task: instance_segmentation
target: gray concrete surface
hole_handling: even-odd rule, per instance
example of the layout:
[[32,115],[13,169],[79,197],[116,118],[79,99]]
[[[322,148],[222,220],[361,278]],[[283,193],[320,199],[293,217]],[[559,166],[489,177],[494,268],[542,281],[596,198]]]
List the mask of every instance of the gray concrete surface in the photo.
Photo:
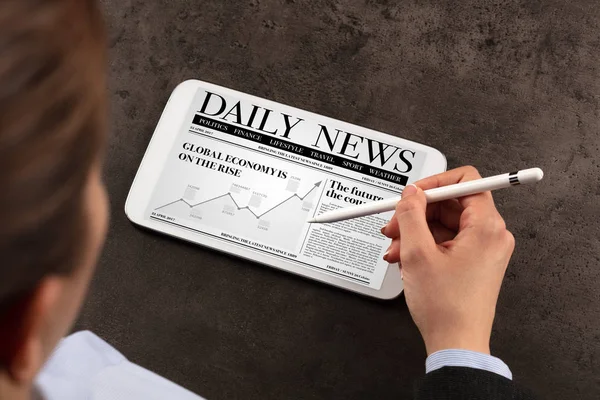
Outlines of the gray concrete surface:
[[194,1],[190,0],[103,0],[110,32],[110,97],[112,105],[112,134],[105,173],[112,201],[112,224],[101,264],[77,328],[92,329],[138,363],[210,399],[410,399],[413,382],[424,373],[424,348],[402,298],[386,303],[375,302],[299,278],[140,230],[129,224],[122,210],[126,194],[170,91],[184,79],[197,78],[438,147],[447,155],[450,167],[473,163],[484,175],[538,165],[547,171],[544,184],[496,193],[497,203],[517,241],[517,248],[505,280],[492,339],[493,353],[509,363],[516,380],[548,399],[600,399],[600,251],[599,121],[600,8],[596,0],[465,1],[297,0]]

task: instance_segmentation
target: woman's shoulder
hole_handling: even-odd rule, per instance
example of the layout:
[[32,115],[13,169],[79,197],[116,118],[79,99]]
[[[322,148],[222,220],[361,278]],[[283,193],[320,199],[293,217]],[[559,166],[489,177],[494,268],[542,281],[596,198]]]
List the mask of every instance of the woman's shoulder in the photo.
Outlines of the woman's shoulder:
[[139,399],[150,400],[167,398],[177,400],[202,400],[200,397],[172,382],[127,360],[127,358],[111,345],[90,331],[81,331],[71,335],[61,341],[36,380],[36,385],[43,398],[49,400],[58,399],[62,400],[88,398],[99,400]]

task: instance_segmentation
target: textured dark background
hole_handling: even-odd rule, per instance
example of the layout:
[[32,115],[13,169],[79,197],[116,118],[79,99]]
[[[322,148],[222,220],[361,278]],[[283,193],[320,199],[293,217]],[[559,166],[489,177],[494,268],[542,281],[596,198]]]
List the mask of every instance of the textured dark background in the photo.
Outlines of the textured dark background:
[[170,92],[184,79],[197,78],[434,146],[447,155],[450,167],[473,163],[485,175],[533,166],[545,168],[546,178],[540,185],[497,192],[496,201],[518,243],[500,298],[492,345],[493,353],[509,363],[516,380],[549,399],[598,399],[600,395],[600,253],[599,121],[600,6],[596,0],[455,1],[451,0],[287,0],[203,1],[181,0],[103,0],[110,32],[110,97],[112,105],[112,134],[105,173],[112,204],[112,224],[104,254],[78,327],[94,330],[134,361],[210,399],[410,399],[413,382],[423,374],[425,353],[418,332],[412,323],[403,296],[392,302],[381,303],[140,230],[127,221],[123,208],[128,189]]

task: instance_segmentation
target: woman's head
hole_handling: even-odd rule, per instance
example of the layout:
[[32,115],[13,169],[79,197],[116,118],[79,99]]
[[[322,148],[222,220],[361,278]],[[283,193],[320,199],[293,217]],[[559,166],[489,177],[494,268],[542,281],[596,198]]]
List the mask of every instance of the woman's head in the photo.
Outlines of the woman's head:
[[96,2],[92,0],[1,0],[0,5],[0,324],[0,374],[22,381],[30,379],[61,336],[67,331],[76,315],[92,272],[105,231],[106,201],[100,178],[101,156],[106,128],[105,113],[105,53],[103,24]]

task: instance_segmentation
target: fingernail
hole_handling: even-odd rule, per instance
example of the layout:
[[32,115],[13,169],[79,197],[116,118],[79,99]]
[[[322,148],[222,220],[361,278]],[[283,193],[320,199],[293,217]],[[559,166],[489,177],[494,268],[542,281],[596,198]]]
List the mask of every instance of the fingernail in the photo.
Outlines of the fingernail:
[[411,185],[406,186],[403,191],[401,197],[404,198],[404,197],[416,194],[418,190],[417,186],[413,184],[409,184]]
[[386,224],[385,226],[381,228],[381,232],[384,236],[385,235],[385,231],[388,225]]
[[387,257],[389,256],[390,251],[392,247],[392,245],[390,245],[387,249],[383,257],[383,259],[387,261]]

